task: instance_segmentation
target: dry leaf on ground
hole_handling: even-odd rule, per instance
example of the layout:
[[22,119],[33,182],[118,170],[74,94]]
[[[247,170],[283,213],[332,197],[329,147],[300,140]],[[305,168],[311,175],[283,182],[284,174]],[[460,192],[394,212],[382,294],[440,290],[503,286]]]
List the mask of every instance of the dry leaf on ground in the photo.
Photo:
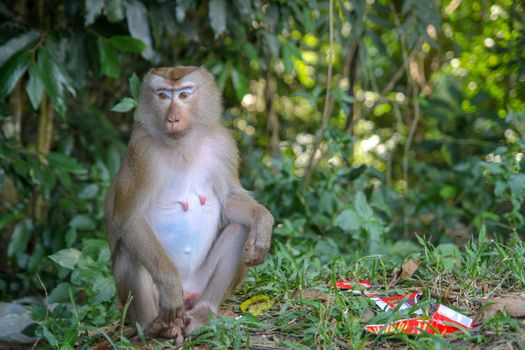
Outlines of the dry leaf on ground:
[[492,316],[498,312],[505,310],[510,316],[515,317],[525,317],[525,294],[509,294],[498,297],[489,298],[484,300],[484,304],[491,304],[483,309],[482,314],[483,319],[486,319]]
[[301,300],[319,300],[327,302],[331,302],[331,298],[330,295],[326,294],[314,289],[304,288],[306,289],[299,289],[295,291],[294,292],[292,296],[294,299]]
[[413,275],[418,268],[420,264],[420,260],[418,259],[412,259],[407,261],[401,266],[401,267],[392,281],[390,282],[389,287],[392,287],[408,278]]

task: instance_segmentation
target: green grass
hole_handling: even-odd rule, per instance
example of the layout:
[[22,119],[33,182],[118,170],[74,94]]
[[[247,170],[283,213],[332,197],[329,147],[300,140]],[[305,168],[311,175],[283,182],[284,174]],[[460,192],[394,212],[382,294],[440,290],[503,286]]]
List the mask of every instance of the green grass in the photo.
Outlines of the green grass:
[[[349,261],[336,257],[331,263],[323,265],[311,253],[301,254],[300,248],[278,244],[275,254],[266,263],[251,274],[237,296],[229,302],[234,311],[244,298],[256,294],[267,294],[276,302],[272,310],[256,320],[252,317],[235,321],[223,319],[212,321],[213,326],[209,327],[188,346],[224,341],[220,346],[234,347],[237,343],[242,347],[249,345],[258,348],[265,346],[300,349],[307,348],[347,348],[351,349],[404,347],[416,349],[429,348],[492,348],[503,345],[513,348],[524,348],[525,323],[502,313],[478,322],[475,328],[462,334],[442,336],[432,335],[408,336],[403,334],[378,336],[364,332],[362,317],[377,309],[369,299],[330,287],[332,281],[341,279],[358,280],[367,278],[391,294],[406,293],[419,290],[424,293],[419,305],[430,313],[439,302],[452,307],[476,319],[481,309],[482,303],[481,298],[524,290],[525,254],[523,241],[515,239],[507,245],[486,239],[483,231],[478,241],[470,242],[463,253],[449,246],[435,248],[420,240],[423,245],[409,256],[421,258],[422,262],[418,270],[412,277],[389,291],[388,284],[396,267],[400,264],[387,256],[355,257]],[[379,312],[366,323],[382,323],[392,319],[393,314]],[[236,343],[227,343],[232,339],[231,334],[235,334]]]
[[[404,256],[399,254],[367,256],[355,252],[343,254],[334,246],[332,253],[322,244],[308,240],[276,238],[272,254],[265,263],[251,270],[244,283],[224,305],[220,314],[184,344],[185,349],[199,348],[304,349],[359,349],[363,348],[386,349],[398,348],[417,349],[444,349],[453,348],[476,349],[525,349],[525,321],[512,317],[506,313],[499,313],[483,319],[483,298],[525,291],[525,243],[515,236],[506,243],[491,239],[481,230],[478,238],[467,242],[463,250],[452,244],[433,246],[420,237],[418,245],[400,241],[386,250],[395,251],[400,247],[407,249]],[[384,292],[392,295],[417,291],[424,292],[418,306],[430,314],[440,302],[476,319],[475,328],[463,332],[445,336],[431,335],[408,336],[404,334],[384,335],[369,334],[363,328],[366,323],[383,323],[408,316],[402,313],[381,313],[370,299],[333,288],[334,281],[341,280],[370,280]],[[119,325],[118,315],[113,306],[108,306],[106,322],[113,317],[113,328],[92,325],[97,305],[86,305],[74,307],[77,322],[64,323],[67,307],[60,313],[55,308],[46,321],[59,345],[77,337],[72,346],[79,348],[88,348],[96,344],[111,345],[118,348],[143,348],[160,349],[172,347],[172,341],[129,336],[130,329]],[[273,303],[272,308],[257,317],[240,312],[240,303],[258,294],[268,295]],[[402,261],[416,258],[422,260],[418,270],[408,279],[389,289],[388,285]]]

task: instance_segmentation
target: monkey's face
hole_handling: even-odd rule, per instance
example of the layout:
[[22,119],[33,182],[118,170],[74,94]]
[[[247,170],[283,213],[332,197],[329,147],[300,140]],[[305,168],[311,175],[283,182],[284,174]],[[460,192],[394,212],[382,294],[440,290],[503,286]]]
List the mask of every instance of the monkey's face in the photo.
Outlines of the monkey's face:
[[221,107],[220,96],[212,76],[205,69],[197,67],[172,67],[168,68],[159,68],[151,70],[144,79],[139,106],[139,111],[138,119],[155,132],[173,138],[177,138],[189,132],[192,128],[209,125],[217,120],[221,113]]

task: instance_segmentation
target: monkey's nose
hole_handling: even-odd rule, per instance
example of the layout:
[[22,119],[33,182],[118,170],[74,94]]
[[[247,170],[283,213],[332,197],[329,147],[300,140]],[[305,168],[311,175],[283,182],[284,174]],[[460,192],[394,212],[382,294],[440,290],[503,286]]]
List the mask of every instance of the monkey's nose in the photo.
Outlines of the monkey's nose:
[[174,113],[169,113],[167,119],[168,122],[171,123],[178,123],[180,120],[180,116],[178,114]]

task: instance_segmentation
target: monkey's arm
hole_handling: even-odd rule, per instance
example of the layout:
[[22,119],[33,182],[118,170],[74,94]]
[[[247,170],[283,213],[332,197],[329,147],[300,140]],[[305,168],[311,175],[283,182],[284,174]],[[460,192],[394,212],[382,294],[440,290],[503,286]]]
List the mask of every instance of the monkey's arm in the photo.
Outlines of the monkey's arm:
[[159,299],[160,317],[164,322],[169,323],[182,316],[184,309],[182,286],[177,267],[169,257],[154,233],[146,218],[144,209],[149,201],[154,190],[152,181],[148,181],[147,163],[142,163],[142,167],[135,166],[137,158],[132,149],[127,155],[124,163],[108,193],[106,201],[106,216],[108,231],[108,237],[113,251],[119,239],[131,251],[135,259],[142,264],[151,276],[159,291]]
[[249,230],[249,234],[246,242],[244,246],[244,262],[248,265],[252,266],[262,263],[266,257],[271,243],[272,230],[274,223],[273,217],[269,211],[255,200],[251,195],[238,184],[231,187],[229,192],[223,204],[222,216],[225,221],[239,223],[245,225]]

